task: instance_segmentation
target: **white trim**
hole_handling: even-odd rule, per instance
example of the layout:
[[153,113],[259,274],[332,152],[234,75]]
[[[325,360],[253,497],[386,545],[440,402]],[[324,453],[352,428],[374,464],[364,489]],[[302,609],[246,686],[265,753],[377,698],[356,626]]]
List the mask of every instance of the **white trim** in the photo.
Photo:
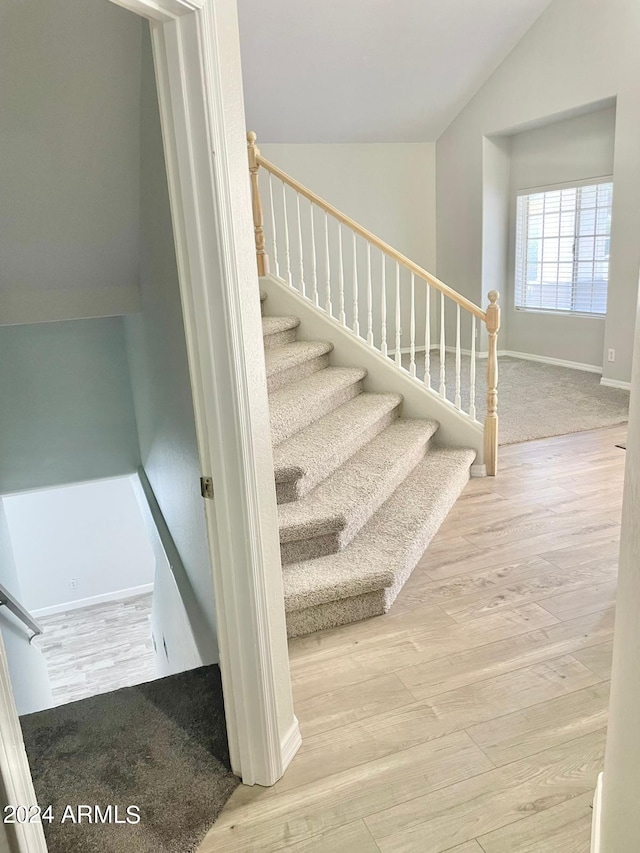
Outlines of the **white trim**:
[[473,478],[483,478],[487,476],[486,468],[486,464],[478,464],[474,463],[470,469],[470,476]]
[[272,785],[283,773],[282,735],[296,725],[291,694],[275,494],[258,285],[253,242],[236,4],[233,0],[209,0],[200,9],[165,26],[154,20],[152,31],[160,107],[200,455],[204,473],[213,476],[215,499],[204,502],[212,553],[218,641],[232,769],[248,784]]
[[[402,354],[410,354],[412,351],[412,347],[401,347],[399,351]],[[423,346],[416,346],[413,350],[416,353],[424,353],[426,348]],[[388,356],[395,356],[397,349],[392,349],[388,351]],[[434,349],[433,345],[430,349]]]
[[517,358],[530,361],[542,363],[588,372],[601,374],[603,370],[601,366],[569,361],[535,354],[506,350],[501,350],[497,353],[499,357],[505,356]]
[[593,802],[592,825],[591,842],[590,853],[600,853],[601,849],[601,829],[602,807],[603,773],[601,772],[598,776]]
[[289,730],[283,737],[281,743],[281,748],[283,764],[283,771],[287,768],[295,756],[302,743],[301,734],[297,718],[295,716]]
[[37,619],[42,617],[89,607],[102,603],[113,601],[123,600],[152,592],[154,587],[154,583],[149,583],[125,589],[104,593],[89,597],[46,607],[31,611],[32,615]]
[[631,391],[631,382],[606,378],[602,376],[600,383],[602,386],[614,388],[622,390]]

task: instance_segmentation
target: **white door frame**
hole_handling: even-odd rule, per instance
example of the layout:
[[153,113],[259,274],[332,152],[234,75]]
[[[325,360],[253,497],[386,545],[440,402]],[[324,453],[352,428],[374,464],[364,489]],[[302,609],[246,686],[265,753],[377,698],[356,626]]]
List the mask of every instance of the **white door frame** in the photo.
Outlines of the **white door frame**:
[[[271,785],[280,778],[301,743],[292,703],[285,619],[257,275],[253,242],[236,6],[235,0],[111,0],[150,21],[177,258],[202,473],[214,477],[214,500],[205,500],[213,569],[219,650],[232,769],[248,784]],[[0,644],[0,771],[10,802],[33,803],[33,789],[9,679],[6,656]],[[46,843],[39,823],[20,827],[17,848],[21,853],[46,853]]]

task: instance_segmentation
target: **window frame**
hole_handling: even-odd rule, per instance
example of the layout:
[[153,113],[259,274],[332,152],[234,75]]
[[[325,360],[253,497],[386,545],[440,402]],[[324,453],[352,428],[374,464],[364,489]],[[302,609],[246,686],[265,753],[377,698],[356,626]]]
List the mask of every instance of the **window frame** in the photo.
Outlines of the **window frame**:
[[[565,189],[576,189],[610,183],[613,194],[613,175],[603,175],[584,179],[518,189],[515,194],[514,231],[514,239],[513,244],[515,262],[513,268],[514,281],[513,304],[515,311],[532,314],[545,314],[555,316],[561,316],[602,320],[606,317],[606,310],[602,312],[574,311],[570,309],[537,307],[517,304],[518,292],[524,288],[522,278],[526,273],[526,257],[528,241],[527,236],[527,226],[521,227],[519,221],[518,210],[520,198],[542,193],[558,191]],[[575,278],[577,261],[574,254],[573,267],[573,277]],[[573,235],[574,242],[578,239],[577,223]],[[580,207],[576,205],[576,224],[580,213]],[[609,265],[607,271],[607,299],[608,297],[609,275]],[[611,229],[608,236],[610,240]]]

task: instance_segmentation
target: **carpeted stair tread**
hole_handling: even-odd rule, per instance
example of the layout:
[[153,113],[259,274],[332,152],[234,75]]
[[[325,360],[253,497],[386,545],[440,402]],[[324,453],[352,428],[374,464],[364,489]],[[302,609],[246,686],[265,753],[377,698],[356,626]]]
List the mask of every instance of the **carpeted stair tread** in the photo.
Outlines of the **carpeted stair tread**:
[[331,602],[344,600],[348,608],[348,599],[376,591],[392,589],[396,584],[402,584],[419,559],[468,480],[470,467],[475,457],[475,451],[464,448],[436,448],[430,450],[392,495],[378,510],[345,549],[335,554],[283,566],[286,612],[302,610]]
[[264,316],[262,320],[263,340],[265,348],[274,348],[295,341],[297,331],[300,321],[297,317],[291,316]]
[[326,341],[294,341],[283,345],[265,349],[265,359],[268,390],[276,390],[286,384],[304,378],[328,366],[329,353],[333,350],[333,344]]
[[274,448],[274,468],[279,500],[283,503],[281,491],[285,500],[295,500],[308,492],[393,420],[402,401],[402,395],[397,393],[363,393],[339,407]]
[[269,404],[272,440],[274,445],[278,444],[362,392],[362,382],[368,372],[363,368],[351,368],[329,367],[299,381],[289,384],[269,394]]
[[292,316],[265,316],[262,318],[263,336],[269,335],[280,332],[299,327],[300,322],[299,318]]
[[[370,441],[307,495],[296,501],[280,505],[278,510],[280,539],[281,544],[314,538],[337,532],[341,534],[337,547],[343,546],[379,507],[422,458],[431,438],[438,428],[437,422],[424,419],[398,419]],[[289,552],[287,561],[291,561]]]

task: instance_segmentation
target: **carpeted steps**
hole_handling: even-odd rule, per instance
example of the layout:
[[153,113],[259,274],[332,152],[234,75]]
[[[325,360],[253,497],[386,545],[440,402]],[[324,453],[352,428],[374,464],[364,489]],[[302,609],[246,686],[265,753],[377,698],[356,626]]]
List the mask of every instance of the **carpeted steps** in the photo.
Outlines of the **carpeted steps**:
[[367,442],[397,419],[402,398],[400,394],[368,394],[361,393],[314,423],[274,447],[274,466],[278,503],[282,504],[303,497],[326,476],[330,474]]
[[[476,451],[463,448],[438,448],[433,442],[439,426],[435,421],[399,418],[402,395],[395,393],[367,393],[363,388],[365,369],[330,367],[331,342],[297,340],[299,321],[294,317],[263,317],[263,326],[281,546],[288,633],[292,637],[386,613],[466,483]],[[263,314],[266,296],[261,294]]]

